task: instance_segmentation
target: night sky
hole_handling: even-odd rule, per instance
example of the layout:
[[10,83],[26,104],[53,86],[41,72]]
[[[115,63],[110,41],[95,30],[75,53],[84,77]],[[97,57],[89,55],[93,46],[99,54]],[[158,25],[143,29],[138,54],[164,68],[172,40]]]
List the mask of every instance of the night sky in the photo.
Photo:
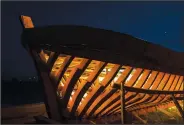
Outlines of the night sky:
[[19,16],[20,14],[31,16],[36,27],[37,26],[67,24],[84,25],[98,28],[109,29],[111,30],[129,34],[142,39],[155,43],[160,44],[175,51],[184,52],[184,2],[132,2],[67,2],[28,2],[24,1],[20,2],[10,2],[1,2],[1,16],[1,32],[2,30],[1,39],[1,47],[2,51],[1,56],[1,64],[3,74],[6,79],[14,77],[21,79],[31,76],[36,76],[36,71],[31,58],[25,49],[21,46],[20,41],[20,36],[22,31],[22,27],[19,20]]

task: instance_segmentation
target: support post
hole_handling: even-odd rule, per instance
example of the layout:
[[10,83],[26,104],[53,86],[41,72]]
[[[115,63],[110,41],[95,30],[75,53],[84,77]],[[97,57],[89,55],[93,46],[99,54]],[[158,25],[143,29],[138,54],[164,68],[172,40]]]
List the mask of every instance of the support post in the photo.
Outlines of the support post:
[[124,84],[122,81],[121,86],[121,90],[120,91],[121,95],[120,93],[121,98],[120,96],[121,100],[121,120],[122,124],[125,124],[125,94],[124,90],[125,92],[124,88]]
[[184,112],[176,99],[174,95],[172,95],[172,100],[173,98],[174,103],[176,106],[183,119],[184,122]]

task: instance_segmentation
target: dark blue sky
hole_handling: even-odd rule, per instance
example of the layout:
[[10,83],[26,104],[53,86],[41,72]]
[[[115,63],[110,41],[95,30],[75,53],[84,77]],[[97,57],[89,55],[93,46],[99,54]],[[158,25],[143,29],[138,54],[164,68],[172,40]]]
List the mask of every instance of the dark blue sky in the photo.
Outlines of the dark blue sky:
[[25,77],[37,75],[34,67],[33,62],[28,54],[25,50],[20,43],[20,37],[22,30],[21,25],[19,21],[19,14],[27,15],[31,16],[34,22],[35,26],[39,26],[61,24],[73,24],[89,26],[111,30],[129,34],[142,39],[155,43],[160,44],[166,47],[176,51],[184,52],[184,2],[132,2],[68,2],[7,2],[1,2],[2,11],[1,23],[2,29],[1,39],[2,59],[2,71],[5,76],[9,78],[14,77],[20,78]]

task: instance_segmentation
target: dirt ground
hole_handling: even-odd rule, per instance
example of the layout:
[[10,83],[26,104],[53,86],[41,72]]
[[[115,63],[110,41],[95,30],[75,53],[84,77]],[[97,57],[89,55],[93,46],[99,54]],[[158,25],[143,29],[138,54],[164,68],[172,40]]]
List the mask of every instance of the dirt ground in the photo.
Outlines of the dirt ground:
[[17,124],[30,123],[34,123],[35,121],[33,117],[34,116],[42,115],[47,116],[45,106],[45,104],[41,103],[37,103],[39,104],[28,104],[19,106],[15,106],[11,107],[1,108],[1,123],[4,124]]

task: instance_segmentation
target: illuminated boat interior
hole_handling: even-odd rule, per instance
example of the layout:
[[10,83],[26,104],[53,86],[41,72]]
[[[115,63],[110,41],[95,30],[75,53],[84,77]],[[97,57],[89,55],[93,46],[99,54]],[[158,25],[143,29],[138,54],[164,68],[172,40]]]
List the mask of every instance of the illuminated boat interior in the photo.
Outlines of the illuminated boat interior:
[[23,25],[22,42],[23,45],[30,54],[34,62],[39,75],[42,80],[47,98],[45,103],[47,106],[47,111],[50,119],[58,121],[63,121],[67,119],[71,120],[79,119],[79,121],[89,121],[95,124],[98,123],[112,123],[119,120],[124,123],[130,123],[125,116],[129,114],[145,124],[148,122],[148,114],[159,112],[171,117],[173,117],[174,112],[179,118],[184,119],[184,112],[183,108],[184,100],[184,53],[170,50],[161,46],[144,41],[125,34],[117,33],[112,31],[81,26],[57,26],[35,27],[30,17],[26,16],[21,16],[21,20]]

